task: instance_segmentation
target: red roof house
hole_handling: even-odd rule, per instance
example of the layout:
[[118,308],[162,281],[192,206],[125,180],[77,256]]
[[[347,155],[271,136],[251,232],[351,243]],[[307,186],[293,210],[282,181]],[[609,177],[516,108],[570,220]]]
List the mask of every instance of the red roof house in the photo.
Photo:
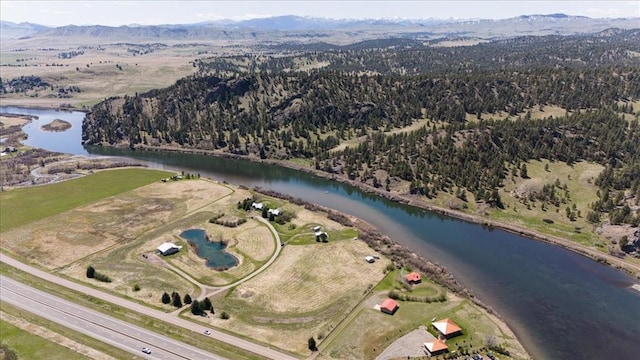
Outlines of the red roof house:
[[428,352],[431,355],[435,355],[448,351],[448,347],[443,341],[439,339],[435,339],[434,341],[426,342],[424,343],[424,347]]
[[421,277],[420,273],[416,272],[411,272],[405,276],[407,282],[411,284],[416,284],[421,283]]
[[449,318],[441,320],[432,322],[432,324],[438,331],[442,337],[447,338],[453,337],[461,334],[462,330],[459,326],[449,319]]
[[399,307],[398,303],[395,300],[391,299],[387,299],[383,301],[383,302],[380,306],[380,310],[385,313],[393,315],[397,310]]

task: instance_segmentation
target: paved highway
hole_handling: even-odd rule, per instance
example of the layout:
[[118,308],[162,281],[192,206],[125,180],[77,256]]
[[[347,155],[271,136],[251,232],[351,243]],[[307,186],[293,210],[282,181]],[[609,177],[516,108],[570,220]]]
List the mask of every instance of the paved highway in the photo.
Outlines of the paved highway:
[[[200,325],[142,305],[108,293],[73,282],[43,271],[18,261],[0,252],[0,262],[10,265],[35,276],[67,288],[75,290],[87,295],[112,303],[138,313],[161,320],[186,329],[194,331],[194,336],[202,336],[205,341],[206,337],[202,333],[205,328],[205,325]],[[292,356],[281,352],[213,329],[209,329],[211,333],[210,337],[222,341],[231,345],[271,359],[286,360],[298,360],[298,358]],[[10,279],[3,276],[2,283]],[[142,355],[141,347],[136,351]],[[81,306],[73,304],[74,309]],[[193,357],[190,359],[199,359],[199,357]]]
[[[224,358],[136,326],[73,303],[39,290],[30,287],[14,280],[0,276],[0,300],[77,331],[124,350],[148,359],[165,359],[169,360],[200,359],[222,360]],[[144,346],[151,350],[151,354],[145,354],[141,351]],[[205,335],[197,335],[203,337],[202,341],[206,341]]]

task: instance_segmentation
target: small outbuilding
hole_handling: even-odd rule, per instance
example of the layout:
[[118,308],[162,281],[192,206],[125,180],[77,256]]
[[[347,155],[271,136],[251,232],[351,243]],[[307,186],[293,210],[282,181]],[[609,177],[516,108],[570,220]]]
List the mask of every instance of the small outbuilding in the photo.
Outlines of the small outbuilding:
[[321,229],[321,227],[319,226],[315,226],[314,228],[313,226],[313,231],[316,233],[320,231]]
[[314,233],[315,237],[317,242],[328,242],[328,235],[327,233],[322,231],[319,231]]
[[181,248],[181,247],[169,242],[166,242],[157,247],[158,252],[164,256],[170,255],[178,252]]
[[421,274],[417,272],[411,272],[405,276],[406,281],[410,284],[417,284],[421,283]]
[[394,300],[389,298],[385,300],[384,300],[382,304],[380,306],[380,310],[384,313],[392,315],[398,310],[399,306],[397,302],[397,301]]
[[268,214],[272,214],[272,215],[276,216],[280,215],[281,211],[280,209],[269,209],[268,212]]
[[431,356],[437,355],[445,352],[448,351],[448,347],[443,341],[439,339],[435,339],[435,340],[428,342],[424,342],[424,347],[427,353]]
[[462,329],[454,322],[447,318],[445,319],[432,322],[432,324],[438,331],[441,337],[446,339],[454,337],[459,335],[462,333]]

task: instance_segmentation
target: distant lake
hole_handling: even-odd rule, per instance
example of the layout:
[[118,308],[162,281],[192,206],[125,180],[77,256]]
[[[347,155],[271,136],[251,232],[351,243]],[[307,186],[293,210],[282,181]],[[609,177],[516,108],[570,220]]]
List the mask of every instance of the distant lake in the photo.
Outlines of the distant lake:
[[[27,134],[28,138],[22,142],[30,146],[41,148],[56,152],[87,155],[88,153],[81,144],[82,134],[82,122],[85,116],[85,112],[71,111],[59,111],[44,109],[35,109],[1,106],[0,113],[22,114],[25,115],[35,116],[39,117],[23,127],[23,131]],[[56,119],[64,120],[70,123],[72,127],[64,131],[56,132],[41,129],[42,126],[50,123]]]

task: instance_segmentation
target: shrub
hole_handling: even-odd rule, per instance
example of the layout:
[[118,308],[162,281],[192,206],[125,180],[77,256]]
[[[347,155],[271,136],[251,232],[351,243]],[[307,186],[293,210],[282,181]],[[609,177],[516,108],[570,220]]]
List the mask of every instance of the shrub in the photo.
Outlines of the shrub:
[[104,274],[97,272],[93,266],[88,266],[87,269],[86,274],[87,278],[94,278],[99,281],[104,282],[112,282],[111,278],[108,276]]
[[137,284],[135,284],[133,288],[134,289],[132,290],[136,292],[141,290],[141,287]]
[[314,337],[310,337],[308,340],[308,346],[309,350],[313,351],[317,351],[316,341],[315,341]]
[[230,318],[230,315],[225,311],[223,311],[220,316],[222,318],[220,319],[226,320]]

